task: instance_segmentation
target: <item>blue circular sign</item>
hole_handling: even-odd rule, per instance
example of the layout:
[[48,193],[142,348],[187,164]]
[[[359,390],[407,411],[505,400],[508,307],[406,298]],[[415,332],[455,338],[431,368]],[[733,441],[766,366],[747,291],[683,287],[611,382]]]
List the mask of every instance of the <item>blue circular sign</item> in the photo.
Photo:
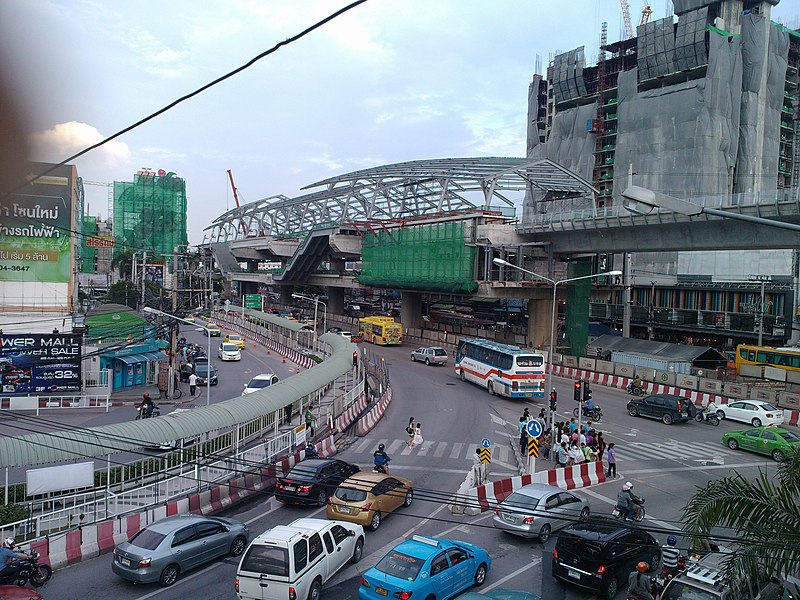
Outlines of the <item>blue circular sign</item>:
[[484,448],[489,448],[491,445],[489,438],[483,438],[481,441],[481,446]]
[[527,432],[530,437],[539,437],[542,433],[542,428],[541,423],[537,420],[533,419],[528,422],[526,426]]

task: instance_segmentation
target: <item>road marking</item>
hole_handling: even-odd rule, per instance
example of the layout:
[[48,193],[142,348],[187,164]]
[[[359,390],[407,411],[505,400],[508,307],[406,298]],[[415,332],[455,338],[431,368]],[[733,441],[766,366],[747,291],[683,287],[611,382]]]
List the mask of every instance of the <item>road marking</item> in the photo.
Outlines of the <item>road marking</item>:
[[390,454],[394,454],[400,447],[404,442],[400,440],[395,440],[388,446],[387,453]]
[[450,454],[450,458],[453,459],[457,459],[459,456],[464,445],[463,443],[457,442],[453,444],[453,449]]
[[217,561],[219,562],[212,563],[206,568],[204,568],[190,575],[184,577],[180,577],[172,586],[158,589],[150,593],[135,599],[138,600],[145,600],[166,591],[173,590],[179,585],[195,578],[201,575],[206,575],[210,570],[218,567],[226,563],[223,561]]
[[[752,462],[750,463],[745,463],[722,465],[694,466],[689,466],[670,468],[666,468],[644,469],[625,471],[625,475],[636,474],[662,473],[669,472],[675,472],[698,471],[722,469],[732,469],[744,467],[770,466],[770,463],[760,462]],[[624,478],[621,474],[619,478]]]
[[509,580],[517,576],[532,567],[539,565],[543,560],[539,557],[535,558],[529,563],[488,586],[481,588],[481,593],[489,592]]
[[436,458],[441,458],[444,453],[448,443],[446,442],[440,442],[437,447],[436,450],[433,455]]
[[423,442],[420,447],[418,453],[419,456],[426,456],[429,451],[432,444],[437,443],[435,442],[426,442],[428,443]]
[[371,439],[367,438],[366,438],[355,448],[353,448],[353,452],[358,453],[360,453],[364,451],[367,446],[371,443]]

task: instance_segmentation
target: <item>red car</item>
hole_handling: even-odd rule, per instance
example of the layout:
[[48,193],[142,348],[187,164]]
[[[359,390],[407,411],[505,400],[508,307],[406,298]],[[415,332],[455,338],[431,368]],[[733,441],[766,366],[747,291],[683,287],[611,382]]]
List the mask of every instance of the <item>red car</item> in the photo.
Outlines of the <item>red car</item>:
[[15,585],[0,585],[0,600],[44,600],[44,596],[32,589],[27,587],[22,587]]

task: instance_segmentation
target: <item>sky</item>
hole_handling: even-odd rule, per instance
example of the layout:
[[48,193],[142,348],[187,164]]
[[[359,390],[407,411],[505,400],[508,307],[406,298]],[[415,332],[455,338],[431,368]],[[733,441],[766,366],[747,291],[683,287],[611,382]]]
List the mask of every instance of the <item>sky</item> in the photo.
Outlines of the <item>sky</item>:
[[[172,170],[187,181],[189,243],[202,244],[205,229],[218,216],[235,205],[226,170],[231,169],[242,204],[281,194],[292,198],[307,192],[300,188],[332,176],[384,164],[433,158],[525,155],[527,89],[534,72],[544,72],[553,55],[584,45],[588,63],[595,63],[602,20],[608,23],[609,42],[624,38],[619,0],[369,0],[317,30],[257,62],[253,66],[73,162],[86,184],[87,213],[107,217],[110,181],[130,181],[140,168]],[[237,67],[348,4],[348,0],[129,0],[3,0],[0,4],[0,54],[22,108],[33,160],[57,162],[129,125]],[[773,11],[773,20],[800,28],[800,2],[784,0]],[[654,20],[665,17],[672,3],[658,0],[651,5]],[[645,4],[629,3],[634,28]]]

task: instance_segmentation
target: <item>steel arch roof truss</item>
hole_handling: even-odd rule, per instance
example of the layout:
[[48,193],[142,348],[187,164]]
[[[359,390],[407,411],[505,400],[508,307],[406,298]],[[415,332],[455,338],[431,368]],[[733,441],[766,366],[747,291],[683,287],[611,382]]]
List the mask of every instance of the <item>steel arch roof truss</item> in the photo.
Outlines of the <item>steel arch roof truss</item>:
[[341,175],[312,184],[303,189],[323,188],[294,198],[281,195],[268,197],[229,211],[218,217],[207,229],[211,242],[229,242],[247,237],[264,236],[280,237],[296,235],[318,228],[361,222],[400,219],[475,209],[489,209],[495,201],[514,207],[512,196],[522,194],[535,188],[546,194],[556,192],[590,196],[597,192],[591,183],[568,170],[546,159],[501,158],[480,157],[425,160],[385,165]]

